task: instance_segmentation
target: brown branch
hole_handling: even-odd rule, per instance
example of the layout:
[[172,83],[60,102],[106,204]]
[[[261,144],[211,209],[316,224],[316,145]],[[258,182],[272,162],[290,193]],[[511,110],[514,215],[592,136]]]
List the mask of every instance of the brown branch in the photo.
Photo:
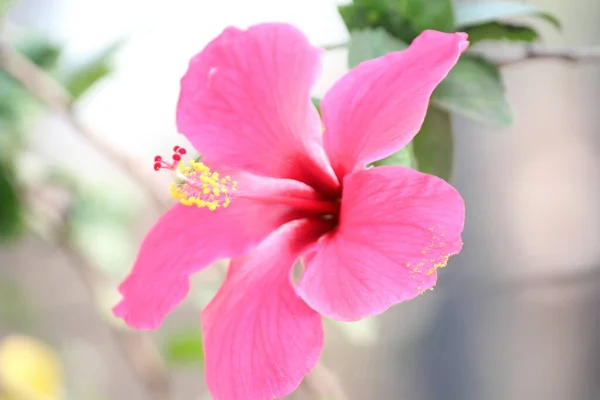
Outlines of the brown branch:
[[45,103],[47,107],[63,117],[71,126],[77,134],[85,139],[94,147],[127,173],[137,183],[145,190],[161,212],[165,209],[166,205],[159,194],[154,191],[152,183],[148,178],[147,174],[140,170],[138,162],[124,154],[86,126],[78,117],[73,107],[73,99],[66,89],[28,59],[4,42],[0,40],[0,67],[25,87],[29,91]]
[[[504,66],[539,59],[552,59],[571,62],[600,62],[600,47],[568,48],[548,48],[533,46],[525,46],[521,52],[513,56],[491,56],[490,59],[499,65]],[[320,47],[327,51],[332,51],[347,48],[349,43],[337,43]]]
[[490,57],[491,60],[501,66],[511,65],[528,61],[544,59],[550,59],[562,61],[582,63],[587,62],[600,62],[600,47],[578,48],[546,48],[530,46],[526,46],[523,51],[513,57]]

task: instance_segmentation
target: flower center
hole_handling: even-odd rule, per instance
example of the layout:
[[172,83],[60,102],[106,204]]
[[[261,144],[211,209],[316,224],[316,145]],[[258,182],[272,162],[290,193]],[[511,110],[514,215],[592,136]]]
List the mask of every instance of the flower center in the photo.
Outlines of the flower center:
[[232,180],[230,176],[220,177],[217,172],[211,172],[210,168],[203,163],[198,161],[190,160],[188,166],[180,159],[187,153],[185,149],[177,145],[173,149],[172,162],[165,162],[161,156],[156,156],[154,160],[154,169],[157,171],[164,169],[171,170],[180,181],[171,185],[171,193],[172,197],[179,200],[181,204],[189,206],[194,205],[198,207],[206,207],[212,211],[220,207],[226,208],[231,202],[230,193],[237,190],[237,181]]

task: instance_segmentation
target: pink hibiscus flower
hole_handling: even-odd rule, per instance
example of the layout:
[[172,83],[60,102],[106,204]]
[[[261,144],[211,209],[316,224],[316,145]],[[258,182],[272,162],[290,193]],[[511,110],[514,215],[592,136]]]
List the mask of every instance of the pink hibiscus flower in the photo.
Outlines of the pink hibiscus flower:
[[[423,122],[430,95],[469,44],[464,33],[423,32],[407,50],[362,63],[338,81],[322,100],[322,122],[310,99],[310,91],[321,70],[322,51],[312,46],[298,30],[286,24],[261,24],[244,31],[229,27],[192,60],[182,82],[177,114],[177,127],[204,156],[201,163],[176,165],[185,151],[176,147],[172,164],[157,158],[155,168],[172,169],[182,181],[172,187],[173,196],[182,200],[159,219],[144,240],[132,271],[119,288],[123,298],[113,311],[135,329],[155,329],[189,291],[189,276],[221,258],[232,258],[226,281],[202,314],[207,384],[215,400],[267,400],[290,394],[317,362],[323,346],[322,316],[348,322],[381,313],[394,304],[413,298],[436,284],[436,269],[446,264],[448,257],[461,251],[465,204],[456,190],[439,178],[402,167],[365,167],[370,163],[394,153],[411,141]],[[304,272],[299,284],[294,284],[291,271],[297,259],[303,260]],[[210,172],[208,165],[222,174]]]

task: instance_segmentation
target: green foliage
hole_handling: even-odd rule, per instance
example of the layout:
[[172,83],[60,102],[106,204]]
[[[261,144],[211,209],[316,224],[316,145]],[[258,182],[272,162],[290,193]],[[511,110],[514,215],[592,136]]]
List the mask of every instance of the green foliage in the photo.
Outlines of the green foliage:
[[491,40],[499,41],[500,40],[519,41],[524,42],[533,42],[539,38],[539,34],[531,27],[495,22],[491,22],[483,24],[472,26],[464,30],[469,36],[469,42],[472,44],[482,41]]
[[[17,82],[4,71],[0,69],[0,135],[6,135],[10,134],[14,137],[23,133],[30,127],[34,120],[35,112],[37,109],[34,97],[29,93]],[[47,70],[52,70],[56,66],[60,53],[60,48],[53,43],[44,38],[32,34],[28,34],[19,38],[14,44],[15,49],[21,53],[40,68]]]
[[202,365],[204,361],[204,354],[202,337],[200,330],[196,328],[184,330],[174,333],[167,337],[164,344],[164,352],[166,361],[170,364],[175,365]]
[[414,155],[419,170],[439,177],[448,181],[451,177],[453,164],[453,141],[451,121],[449,113],[439,109],[434,106],[430,106],[427,113],[425,120],[419,132],[412,141]]
[[311,98],[311,101],[317,110],[319,114],[320,116],[321,114],[321,109],[320,107],[321,99],[317,98]]
[[553,15],[527,3],[510,1],[496,1],[492,2],[480,2],[459,4],[455,6],[455,18],[456,28],[460,29],[516,17],[524,17],[528,16],[541,18],[549,22],[557,28],[561,27],[559,20]]
[[348,67],[353,68],[364,61],[382,56],[390,52],[403,50],[408,47],[405,43],[388,34],[384,28],[376,28],[374,29],[368,29],[352,31],[348,51]]
[[512,121],[512,113],[505,97],[503,84],[499,72],[498,67],[488,62],[482,58],[463,55],[457,64],[450,72],[446,78],[433,93],[432,102],[440,108],[463,115],[471,119],[496,127],[504,127],[510,125]]
[[432,29],[445,32],[452,32],[454,27],[454,19],[453,8],[451,0],[396,0],[397,6],[404,17],[408,20],[411,27],[417,32],[421,32],[428,29]]
[[65,87],[71,94],[74,99],[78,99],[80,97],[95,84],[103,78],[109,75],[113,71],[112,63],[115,55],[121,47],[122,42],[117,42],[105,49],[95,56],[85,64],[73,70],[68,72],[67,76],[63,79]]
[[104,187],[86,187],[76,187],[76,194],[70,213],[70,227],[72,240],[83,253],[108,275],[119,279],[129,267],[135,256],[136,249],[132,241],[130,228],[133,224],[135,214],[135,194],[124,188],[112,187],[109,191]]
[[393,36],[405,42],[410,42],[422,31],[426,29],[434,29],[442,31],[451,32],[454,26],[454,15],[451,0],[430,0],[426,2],[422,0],[355,0],[352,4],[339,7],[339,11],[346,25],[350,31],[371,28],[382,28]]
[[410,25],[410,21],[402,14],[401,9],[397,6],[398,0],[356,0],[352,4],[339,7],[339,11],[349,31],[360,30],[371,28],[382,28],[393,36],[409,43],[418,33]]
[[[0,240],[7,240],[23,232],[23,224],[24,208],[20,184],[17,179],[15,163],[17,151],[22,147],[24,133],[33,124],[37,109],[34,97],[26,91],[23,87],[4,71],[0,69]],[[54,68],[60,54],[60,48],[43,37],[32,35],[24,35],[13,44],[17,50],[39,67],[48,70]]]
[[0,19],[1,19],[12,4],[12,0],[0,0]]
[[22,232],[23,224],[23,212],[20,193],[12,165],[7,162],[0,159],[0,242],[11,238]]
[[21,53],[39,67],[45,70],[50,70],[55,67],[61,53],[61,48],[47,38],[46,37],[34,34],[27,34],[17,39],[14,44],[15,49]]
[[381,160],[372,163],[373,166],[394,165],[406,166],[407,167],[416,168],[417,166],[414,152],[412,143],[409,144],[397,152]]

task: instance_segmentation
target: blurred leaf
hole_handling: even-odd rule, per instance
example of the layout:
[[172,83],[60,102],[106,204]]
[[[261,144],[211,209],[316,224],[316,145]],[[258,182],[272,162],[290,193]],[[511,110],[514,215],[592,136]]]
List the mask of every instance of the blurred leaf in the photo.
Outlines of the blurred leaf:
[[454,13],[451,0],[401,0],[396,2],[401,10],[402,15],[408,20],[416,32],[421,32],[428,29],[432,29],[445,32],[452,32],[454,28]]
[[419,132],[413,140],[413,149],[418,167],[419,171],[438,176],[444,180],[449,181],[451,177],[453,164],[453,140],[450,114],[433,106],[430,106],[423,124]]
[[454,14],[451,0],[354,0],[353,4],[340,6],[339,11],[349,31],[371,28],[382,28],[393,36],[409,44],[422,31],[428,29],[434,29],[447,32],[453,31],[454,25]]
[[[14,138],[27,131],[30,126],[34,123],[37,109],[37,102],[34,96],[32,95],[4,71],[0,69],[0,134],[11,134]],[[35,64],[41,68],[50,71],[55,67],[60,53],[60,48],[51,42],[46,38],[31,34],[27,34],[17,39],[14,44],[16,50],[21,53]]]
[[471,119],[496,127],[506,127],[512,123],[512,114],[506,99],[503,84],[499,72],[498,67],[479,57],[471,57],[463,55],[456,65],[433,93],[432,102],[440,108],[463,115]]
[[8,165],[8,162],[0,160],[0,241],[9,239],[17,235],[22,232],[23,213],[18,186],[14,172],[12,167]]
[[382,28],[371,29],[357,30],[352,31],[348,51],[348,64],[349,68],[353,68],[364,61],[380,57],[390,52],[404,50],[409,46],[389,34]]
[[454,9],[455,13],[455,23],[457,29],[478,25],[510,18],[528,16],[538,17],[544,19],[559,29],[562,28],[559,20],[553,15],[527,3],[508,1],[496,1],[492,2],[482,2],[457,4]]
[[0,0],[0,19],[2,19],[3,18],[5,13],[11,5],[12,4],[12,0]]
[[115,55],[123,44],[120,41],[110,46],[91,59],[91,60],[73,71],[68,72],[68,76],[64,80],[65,86],[75,100],[82,95],[97,82],[111,73],[113,69],[112,65],[113,59]]
[[128,269],[135,257],[136,247],[132,241],[130,228],[133,224],[136,213],[136,207],[130,193],[124,188],[104,188],[87,187],[78,189],[78,195],[74,201],[70,219],[71,236],[73,241],[82,252],[107,274],[120,279],[124,271]]
[[62,366],[58,356],[54,350],[45,344],[35,339],[24,336],[13,335],[5,338],[0,344],[0,381],[5,392],[11,397],[19,399],[40,400],[59,400],[63,398],[63,379]]
[[407,42],[411,41],[419,34],[411,26],[407,18],[402,15],[400,7],[396,0],[355,0],[352,4],[339,6],[338,9],[349,31],[371,28],[382,28],[393,36]]
[[416,168],[416,162],[413,149],[412,142],[407,145],[399,151],[381,160],[372,163],[373,166],[392,165],[397,165],[409,167]]
[[370,346],[376,343],[379,335],[378,331],[378,327],[375,319],[371,317],[372,318],[365,318],[359,321],[351,322],[331,321],[340,331],[350,343],[356,346]]
[[311,101],[317,110],[319,114],[320,115],[321,115],[321,111],[320,107],[321,99],[317,98],[311,98]]
[[14,44],[16,50],[20,52],[36,65],[45,70],[49,70],[56,66],[59,57],[61,53],[61,48],[47,38],[47,37],[35,34],[27,34],[17,39]]
[[491,22],[473,26],[464,30],[469,36],[469,42],[472,44],[486,40],[504,40],[528,42],[532,42],[539,38],[539,34],[532,28],[526,26],[514,25],[496,22]]
[[165,346],[165,357],[168,363],[176,365],[202,365],[204,362],[204,353],[201,333],[199,329],[189,329],[172,334],[166,339]]

